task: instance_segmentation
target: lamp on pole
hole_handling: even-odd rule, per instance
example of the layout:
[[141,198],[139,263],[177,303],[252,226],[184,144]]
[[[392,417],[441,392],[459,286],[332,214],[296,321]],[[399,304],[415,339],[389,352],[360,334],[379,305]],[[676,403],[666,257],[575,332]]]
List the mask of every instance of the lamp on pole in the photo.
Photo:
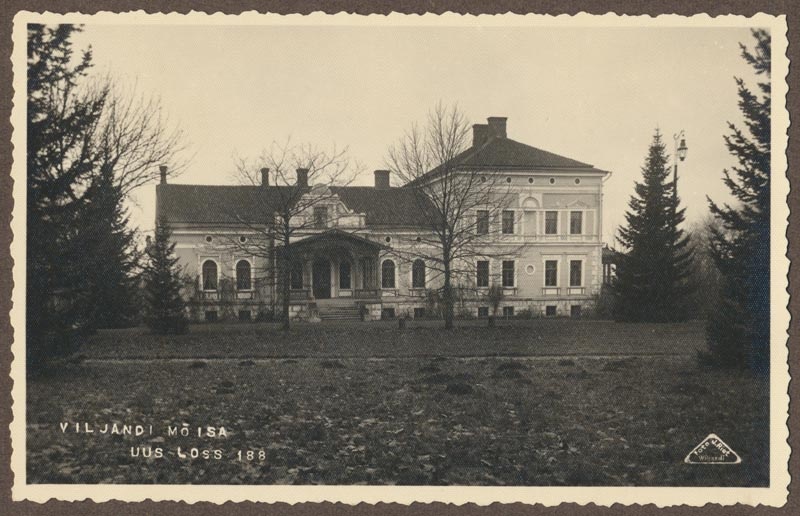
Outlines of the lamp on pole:
[[688,150],[685,139],[685,134],[683,130],[678,133],[673,135],[675,149],[673,171],[673,215],[675,215],[677,211],[677,183],[678,161],[684,161],[686,157]]

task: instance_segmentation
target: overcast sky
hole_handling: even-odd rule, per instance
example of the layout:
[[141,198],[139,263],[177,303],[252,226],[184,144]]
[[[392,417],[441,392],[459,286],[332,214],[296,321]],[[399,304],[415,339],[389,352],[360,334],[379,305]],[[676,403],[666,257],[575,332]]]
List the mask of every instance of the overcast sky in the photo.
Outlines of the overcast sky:
[[[679,190],[691,222],[707,213],[706,195],[723,200],[729,199],[720,178],[723,168],[733,164],[721,137],[727,132],[726,121],[740,121],[734,76],[756,83],[751,70],[739,56],[738,42],[752,43],[748,28],[640,28],[249,26],[104,26],[88,24],[75,41],[81,47],[92,44],[96,73],[110,73],[123,82],[137,82],[140,91],[160,96],[165,113],[183,128],[194,157],[185,173],[175,183],[232,184],[233,154],[254,157],[273,141],[311,142],[323,146],[344,146],[367,168],[357,184],[372,184],[372,169],[383,168],[387,149],[413,121],[422,121],[435,102],[458,103],[472,123],[484,123],[487,116],[507,116],[509,138],[614,172],[605,187],[604,239],[608,240],[616,226],[624,222],[624,213],[656,126],[660,128],[672,153],[672,135],[683,128],[689,149],[688,158],[680,166]],[[132,221],[144,230],[153,227],[154,186],[146,186],[137,193],[138,208],[132,211]]]

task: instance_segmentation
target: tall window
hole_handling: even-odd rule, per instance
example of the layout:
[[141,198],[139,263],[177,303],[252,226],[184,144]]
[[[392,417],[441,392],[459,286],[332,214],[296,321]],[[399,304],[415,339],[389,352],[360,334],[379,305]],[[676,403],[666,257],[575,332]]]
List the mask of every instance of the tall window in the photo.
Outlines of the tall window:
[[413,262],[412,267],[412,288],[425,288],[426,284],[426,270],[424,260],[418,259]]
[[342,261],[339,265],[339,289],[351,289],[351,263],[348,261]]
[[545,234],[552,235],[557,234],[558,228],[558,211],[545,211]]
[[570,214],[570,234],[582,234],[582,230],[583,212],[579,211],[571,211]]
[[215,262],[211,260],[206,260],[202,266],[202,278],[203,290],[212,291],[217,290],[217,266]]
[[476,287],[489,287],[489,261],[477,261],[477,266]]
[[570,287],[582,287],[582,260],[570,260]]
[[395,263],[391,260],[386,260],[382,262],[381,271],[381,284],[382,288],[387,289],[391,289],[395,288]]
[[303,287],[303,262],[292,262],[291,269],[290,288],[294,290],[301,290]]
[[247,291],[251,289],[251,267],[250,263],[246,260],[240,260],[236,265],[236,280],[237,290]]
[[556,287],[558,282],[558,260],[545,260],[545,287]]
[[488,210],[477,210],[476,233],[479,235],[484,235],[489,233],[489,214]]
[[504,210],[502,213],[502,234],[514,234],[515,216],[513,211],[509,210]]
[[508,261],[502,261],[502,287],[514,287],[515,273],[515,263],[512,259]]
[[328,215],[328,211],[327,207],[323,206],[317,206],[313,208],[314,222],[314,226],[318,228],[323,228],[327,226]]

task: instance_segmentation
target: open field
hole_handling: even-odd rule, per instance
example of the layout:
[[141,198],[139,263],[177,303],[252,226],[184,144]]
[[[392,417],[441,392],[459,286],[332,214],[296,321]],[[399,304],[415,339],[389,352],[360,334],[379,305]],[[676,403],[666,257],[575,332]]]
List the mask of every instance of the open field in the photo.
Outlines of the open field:
[[[277,330],[254,325],[193,327],[198,356],[229,355],[237,358],[197,360],[189,357],[191,340],[155,338],[140,332],[106,332],[87,344],[85,352],[91,359],[28,382],[28,481],[35,483],[181,483],[308,484],[629,485],[689,485],[764,486],[768,480],[767,413],[768,390],[744,374],[700,369],[688,342],[702,342],[702,326],[697,324],[647,327],[588,322],[550,321],[542,327],[526,322],[491,330],[475,327],[448,334],[429,325],[405,332],[427,340],[406,342],[393,325],[297,327],[283,343]],[[742,456],[741,465],[684,465],[686,453],[713,431]],[[154,428],[142,436],[101,434],[103,426],[117,423]],[[162,448],[163,458],[131,457],[131,448]],[[198,437],[196,427],[225,427],[226,437]],[[190,428],[190,436],[170,435],[167,429],[185,424]],[[190,457],[189,449],[211,450],[209,459]],[[669,355],[624,357],[637,349]],[[177,356],[183,359],[140,360],[160,350],[159,356]],[[358,341],[366,334],[384,334],[385,341]],[[246,450],[255,450],[254,460],[247,460]],[[86,422],[95,434],[82,433]],[[62,434],[61,422],[73,424]],[[553,337],[571,332],[569,339]],[[212,353],[215,341],[222,349]]]
[[559,319],[536,319],[532,320],[498,321],[496,328],[487,328],[485,320],[459,321],[456,328],[449,332],[442,331],[442,321],[411,321],[405,331],[398,331],[396,320],[359,324],[297,324],[287,334],[276,324],[195,324],[187,335],[162,337],[152,335],[142,328],[102,331],[88,340],[80,352],[88,358],[212,358],[389,357],[462,356],[502,356],[672,354],[694,356],[695,350],[704,348],[703,322],[666,325],[660,324],[622,324],[604,321]]

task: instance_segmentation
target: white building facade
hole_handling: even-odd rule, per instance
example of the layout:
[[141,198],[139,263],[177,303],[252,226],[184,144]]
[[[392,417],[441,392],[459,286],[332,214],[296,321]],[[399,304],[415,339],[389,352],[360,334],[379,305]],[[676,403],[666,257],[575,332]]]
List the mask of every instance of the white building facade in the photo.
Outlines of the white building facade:
[[[299,169],[296,186],[271,186],[266,169],[260,186],[172,185],[164,180],[157,188],[157,216],[171,226],[178,256],[186,274],[191,319],[202,320],[268,318],[280,313],[281,295],[278,253],[285,252],[265,223],[254,225],[253,213],[273,214],[287,192],[299,189],[308,209],[295,215],[299,230],[291,238],[290,304],[293,319],[364,319],[436,316],[438,291],[442,285],[440,270],[422,258],[436,252],[414,253],[420,241],[430,242],[430,226],[415,207],[419,201],[414,184],[393,188],[389,171],[375,171],[375,187],[332,187],[307,185],[307,171]],[[461,169],[490,175],[506,194],[502,211],[486,224],[493,224],[486,243],[486,258],[479,256],[454,279],[458,300],[455,315],[483,317],[494,313],[505,316],[583,316],[589,311],[603,283],[602,242],[603,184],[610,172],[508,139],[505,118],[491,117],[486,124],[474,125],[473,145],[456,158]],[[469,217],[482,217],[478,210]]]

